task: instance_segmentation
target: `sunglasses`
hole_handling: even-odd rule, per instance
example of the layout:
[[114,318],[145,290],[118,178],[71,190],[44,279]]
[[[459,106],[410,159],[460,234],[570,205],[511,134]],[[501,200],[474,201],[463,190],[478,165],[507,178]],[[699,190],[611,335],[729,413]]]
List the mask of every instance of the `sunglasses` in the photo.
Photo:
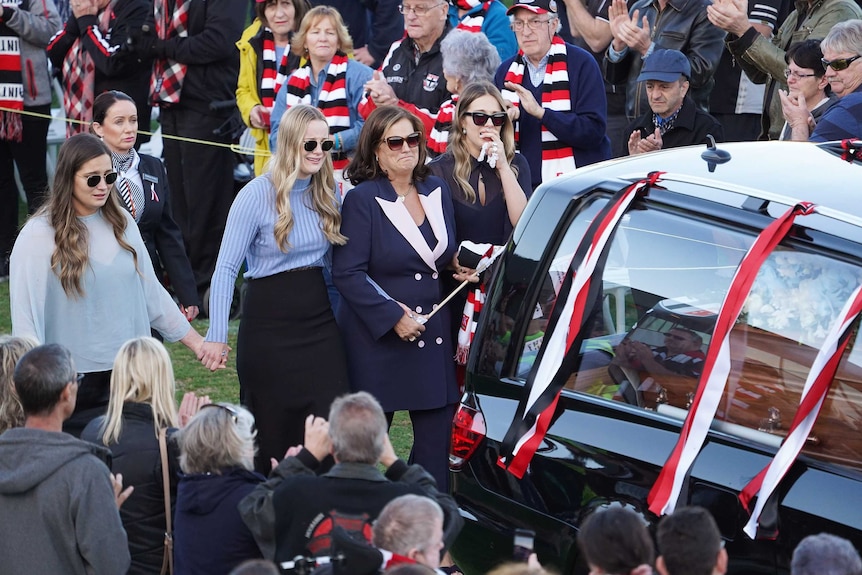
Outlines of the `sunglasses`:
[[201,409],[208,408],[217,408],[223,410],[228,413],[234,424],[238,423],[239,416],[239,412],[235,409],[226,405],[215,403],[211,403],[202,406]]
[[489,118],[491,119],[493,126],[499,127],[503,125],[508,117],[506,112],[499,112],[491,114],[488,114],[484,112],[466,112],[465,115],[472,117],[473,123],[477,126],[485,126]]
[[390,150],[394,151],[398,151],[402,149],[404,143],[406,142],[409,148],[414,148],[418,146],[420,142],[420,132],[415,132],[404,137],[398,136],[394,136],[384,139]]
[[102,179],[104,178],[106,185],[112,185],[117,179],[119,175],[115,172],[111,172],[103,176],[101,175],[80,176],[86,178],[87,185],[91,188],[97,187]]
[[862,55],[858,55],[848,58],[836,59],[831,61],[821,58],[821,62],[825,70],[831,67],[834,71],[841,71],[846,69],[856,60],[862,57]]
[[305,152],[312,152],[316,150],[319,143],[323,152],[328,152],[333,149],[334,145],[334,140],[323,140],[321,143],[316,140],[306,140],[303,145]]

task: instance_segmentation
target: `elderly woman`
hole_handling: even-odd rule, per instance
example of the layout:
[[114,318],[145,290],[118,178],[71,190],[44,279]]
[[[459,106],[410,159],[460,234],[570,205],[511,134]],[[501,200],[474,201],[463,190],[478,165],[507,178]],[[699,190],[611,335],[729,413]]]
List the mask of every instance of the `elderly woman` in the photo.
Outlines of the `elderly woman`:
[[324,113],[334,142],[332,158],[337,180],[344,190],[342,173],[349,161],[348,156],[354,149],[364,122],[357,108],[363,96],[365,82],[371,79],[373,72],[371,68],[347,57],[353,46],[351,38],[339,12],[330,6],[322,5],[310,10],[303,19],[291,48],[296,54],[305,58],[305,65],[291,74],[284,88],[279,91],[273,111],[271,143],[273,150],[282,113],[296,104],[306,104],[318,107]]
[[787,64],[785,74],[789,91],[779,90],[785,122],[779,140],[789,140],[806,141],[811,131],[826,111],[839,100],[832,92],[825,74],[825,68],[822,63],[823,56],[819,40],[806,40],[790,46],[785,57]]
[[175,573],[205,573],[209,575],[226,575],[235,567],[247,559],[260,558],[261,554],[252,534],[243,522],[237,509],[238,502],[266,478],[253,471],[255,447],[254,417],[241,406],[224,403],[204,405],[196,416],[178,434],[181,474],[177,494],[174,529]]
[[[72,13],[62,30],[53,37],[46,49],[55,71],[62,72],[63,101],[66,118],[80,121],[67,124],[67,135],[86,131],[91,118],[94,97],[105,91],[114,89],[123,91],[134,99],[140,124],[149,129],[152,108],[149,98],[150,66],[139,61],[137,55],[125,48],[130,37],[140,31],[148,16],[152,17],[152,2],[145,0],[70,0]],[[149,140],[149,136],[138,134],[136,146]]]
[[441,43],[441,52],[443,59],[443,71],[447,90],[452,94],[452,98],[443,103],[434,120],[428,141],[429,155],[433,157],[445,152],[449,137],[449,131],[454,113],[455,105],[461,92],[467,85],[479,81],[493,81],[494,74],[501,61],[497,50],[489,41],[485,34],[456,29],[448,33]]
[[237,44],[240,54],[240,67],[236,93],[237,106],[256,143],[254,168],[256,175],[262,175],[270,155],[270,118],[276,95],[290,74],[298,67],[301,58],[291,50],[290,41],[298,23],[302,20],[309,7],[306,0],[256,0],[255,5],[256,18],[244,32]]
[[454,403],[457,399],[448,313],[436,314],[426,322],[422,314],[428,314],[443,296],[440,279],[455,252],[453,206],[446,183],[429,174],[425,165],[424,128],[420,120],[402,108],[384,105],[370,114],[359,140],[356,156],[346,171],[356,187],[346,196],[342,210],[342,231],[350,240],[333,252],[333,279],[343,298],[338,314],[340,327],[352,337],[347,350],[350,379],[353,391],[368,391],[379,400],[390,421],[395,410],[409,410],[414,432],[413,459],[435,477],[440,491],[447,491],[449,435]]
[[38,342],[31,338],[25,337],[16,337],[8,335],[0,335],[0,434],[11,428],[23,426],[24,422],[24,414],[14,385],[13,376],[14,370],[18,360],[26,353],[38,345]]

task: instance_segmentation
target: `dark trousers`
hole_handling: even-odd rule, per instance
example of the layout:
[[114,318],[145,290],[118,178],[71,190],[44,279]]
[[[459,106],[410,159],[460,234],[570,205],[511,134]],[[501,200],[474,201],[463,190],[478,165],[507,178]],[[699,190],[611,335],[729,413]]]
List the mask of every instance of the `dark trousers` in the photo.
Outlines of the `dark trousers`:
[[[22,115],[23,135],[21,142],[0,141],[0,259],[7,257],[12,249],[18,231],[18,205],[19,191],[14,176],[14,169],[17,164],[21,182],[27,198],[29,214],[34,213],[41,205],[47,196],[48,181],[46,168],[47,136],[50,119]],[[25,111],[30,111],[50,115],[50,105],[25,107]]]
[[[232,203],[234,185],[233,178],[234,156],[230,148],[179,141],[166,137],[163,141],[163,152],[170,188],[171,207],[175,219],[181,230],[199,293],[202,297],[209,286],[225,227],[228,212]],[[229,144],[230,140],[213,133],[223,124],[224,118],[209,115],[183,107],[162,109],[160,120],[163,134]]]
[[[421,465],[436,481],[438,491],[445,493],[449,491],[449,450],[451,443],[451,431],[455,408],[455,404],[436,409],[424,410],[413,410],[409,411],[413,430],[414,440],[409,462]],[[391,426],[394,413],[386,413],[387,420]]]

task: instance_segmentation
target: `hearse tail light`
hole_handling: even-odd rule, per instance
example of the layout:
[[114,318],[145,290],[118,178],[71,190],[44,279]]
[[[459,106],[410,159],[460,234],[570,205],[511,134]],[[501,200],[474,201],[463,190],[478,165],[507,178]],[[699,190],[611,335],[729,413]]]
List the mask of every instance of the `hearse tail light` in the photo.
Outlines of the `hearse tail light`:
[[466,395],[456,413],[453,420],[452,437],[449,460],[450,469],[454,471],[460,470],[473,454],[486,434],[486,427],[484,417],[479,409],[474,406],[476,402],[468,402]]

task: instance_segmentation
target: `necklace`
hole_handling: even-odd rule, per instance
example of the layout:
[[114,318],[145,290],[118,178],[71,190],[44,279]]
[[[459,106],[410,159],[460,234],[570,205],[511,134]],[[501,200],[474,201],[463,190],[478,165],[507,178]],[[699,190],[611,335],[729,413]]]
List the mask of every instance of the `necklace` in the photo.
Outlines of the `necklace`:
[[396,194],[398,197],[398,201],[402,203],[404,203],[407,196],[409,196],[413,187],[413,182],[411,181],[408,185],[407,191],[403,194],[398,193],[396,189]]

